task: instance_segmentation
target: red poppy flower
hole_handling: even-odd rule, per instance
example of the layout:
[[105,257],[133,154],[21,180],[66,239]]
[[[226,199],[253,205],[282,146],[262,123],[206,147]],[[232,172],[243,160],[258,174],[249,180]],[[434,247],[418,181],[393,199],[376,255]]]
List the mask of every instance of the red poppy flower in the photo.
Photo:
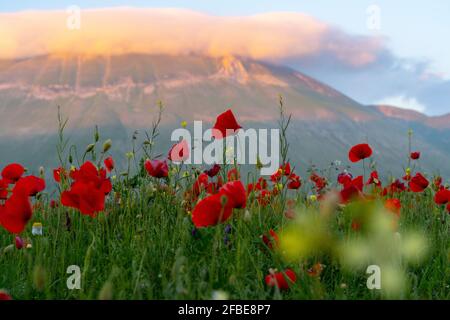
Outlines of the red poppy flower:
[[213,137],[217,139],[221,139],[228,136],[228,135],[233,134],[238,130],[242,128],[237,122],[235,117],[231,110],[228,110],[221,114],[217,117],[215,125],[213,127],[212,133]]
[[109,179],[106,178],[106,171],[103,169],[98,170],[92,163],[88,161],[79,168],[81,169],[71,172],[70,176],[74,180],[69,191],[64,191],[61,195],[61,201],[62,205],[78,209],[83,214],[95,217],[97,213],[104,210],[105,200],[105,196],[112,191],[112,185]]
[[7,166],[2,170],[1,174],[2,178],[6,180],[11,182],[15,182],[19,180],[23,174],[24,174],[25,170],[23,166],[19,164],[14,163]]
[[447,206],[447,210],[450,214],[450,203],[448,203]]
[[294,174],[293,174],[289,177],[289,181],[287,187],[289,188],[287,189],[291,189],[295,190],[300,188],[301,186],[301,180],[299,176]]
[[395,199],[388,199],[386,200],[384,205],[386,209],[387,209],[393,213],[398,217],[400,217],[401,205],[401,203],[399,199],[393,198]]
[[99,189],[95,187],[92,183],[85,183],[79,182],[72,185],[71,189],[68,191],[64,191],[61,196],[61,202],[64,206],[78,209],[82,214],[92,216],[90,217],[95,217],[97,213],[104,210],[105,200],[105,193]]
[[349,152],[349,157],[350,161],[354,163],[370,157],[371,156],[373,152],[371,148],[368,144],[359,144],[352,147]]
[[63,177],[67,178],[67,173],[64,168],[60,167],[58,168],[53,170],[53,174],[54,180],[58,183],[62,182],[61,181],[62,176]]
[[435,186],[435,187],[439,189],[442,185],[442,181],[443,181],[442,177],[438,176],[437,178],[436,176],[433,182]]
[[54,209],[58,207],[59,205],[60,204],[56,201],[52,199],[50,202],[50,208]]
[[264,207],[268,205],[270,202],[272,194],[267,190],[262,190],[259,195],[258,194],[257,200],[260,205]]
[[362,192],[363,188],[363,176],[358,176],[358,177],[354,179],[350,182],[346,184],[340,193],[342,203],[346,203],[353,199],[354,198],[360,196]]
[[22,191],[28,195],[29,196],[34,196],[45,189],[45,180],[42,179],[35,176],[27,176],[18,180],[13,189],[13,193],[18,191],[18,190]]
[[32,216],[32,208],[30,203],[29,198],[27,193],[20,190],[15,192],[6,200],[4,205],[0,206],[0,224],[7,230],[11,233],[19,234],[23,231],[26,225]]
[[244,186],[241,181],[232,181],[232,182],[225,183],[219,191],[219,193],[225,195],[228,199],[229,203],[226,204],[229,205],[234,208],[240,209],[241,208],[246,208],[247,196]]
[[290,163],[286,163],[285,165],[281,165],[277,171],[271,176],[271,181],[275,183],[279,181],[280,180],[282,176],[289,176],[291,173],[291,168]]
[[238,170],[236,168],[232,168],[232,169],[228,171],[227,175],[228,181],[235,181],[240,179],[240,175]]
[[346,185],[348,183],[352,181],[353,177],[351,173],[347,172],[343,172],[339,174],[337,178],[338,183],[342,185]]
[[398,179],[397,179],[386,188],[384,188],[382,195],[385,196],[389,194],[390,195],[392,195],[396,193],[400,193],[406,190],[406,187],[404,183],[403,183]]
[[440,205],[444,205],[450,202],[450,190],[449,190],[444,189],[439,191],[435,194],[434,200],[436,204]]
[[2,290],[0,290],[0,301],[7,301],[12,300],[12,297],[6,292]]
[[297,278],[295,272],[290,269],[286,269],[285,272],[279,272],[272,274],[266,275],[265,280],[266,284],[270,287],[276,286],[281,290],[287,290],[289,289],[289,285],[296,282]]
[[169,152],[168,157],[169,160],[175,162],[181,162],[185,161],[190,158],[189,157],[189,146],[186,140],[182,140],[182,141],[178,143],[173,145]]
[[420,152],[413,152],[410,154],[410,158],[413,160],[418,160],[420,158],[421,154]]
[[193,193],[195,197],[198,197],[201,193],[203,191],[207,189],[208,185],[208,175],[204,173],[200,174],[195,182],[194,181],[193,188]]
[[0,179],[0,200],[6,200],[8,196],[8,188],[9,184],[4,180]]
[[109,157],[104,160],[104,164],[108,172],[110,172],[114,169],[115,165],[113,158],[111,156]]
[[215,164],[208,170],[203,171],[210,177],[211,177],[211,178],[216,176],[219,172],[221,168],[221,166],[217,164]]
[[192,213],[192,220],[194,224],[197,228],[212,226],[216,225],[227,220],[231,216],[233,208],[229,205],[227,205],[227,201],[224,195],[219,193],[214,195],[209,196],[198,202],[194,209]]
[[411,190],[412,191],[418,193],[418,192],[422,192],[428,187],[429,183],[429,182],[421,173],[417,173],[410,181],[409,185]]
[[257,182],[255,186],[256,189],[259,190],[267,189],[268,185],[268,183],[266,179],[262,177],[260,177]]
[[145,168],[148,174],[153,177],[158,178],[163,178],[168,176],[168,173],[169,169],[166,161],[154,160],[146,160],[145,163]]
[[315,184],[315,188],[317,193],[321,193],[323,189],[325,189],[327,185],[327,180],[324,178],[315,173],[312,173],[310,177],[310,180]]
[[278,246],[279,240],[279,238],[276,232],[272,229],[269,230],[269,235],[264,235],[262,236],[262,240],[266,246],[270,249],[272,249]]
[[377,171],[372,171],[374,172],[371,172],[370,176],[366,184],[368,185],[373,184],[378,187],[381,187],[381,181],[379,180],[379,176]]

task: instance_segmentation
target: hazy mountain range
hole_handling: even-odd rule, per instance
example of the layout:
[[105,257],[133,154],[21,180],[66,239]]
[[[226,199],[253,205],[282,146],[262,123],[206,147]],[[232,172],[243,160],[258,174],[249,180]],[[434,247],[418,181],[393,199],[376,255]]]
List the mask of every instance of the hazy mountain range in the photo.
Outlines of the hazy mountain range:
[[69,117],[68,133],[81,150],[91,140],[92,128],[98,123],[103,138],[111,138],[114,142],[114,154],[119,163],[124,161],[124,152],[131,150],[130,140],[133,130],[149,129],[156,113],[156,101],[161,100],[165,106],[159,147],[161,151],[168,149],[171,130],[179,127],[181,121],[203,120],[211,123],[219,113],[231,107],[243,127],[275,127],[278,115],[277,102],[279,93],[284,97],[286,112],[292,114],[293,121],[288,133],[291,145],[291,158],[303,172],[312,162],[323,167],[335,160],[347,161],[347,152],[350,145],[367,141],[374,147],[376,160],[381,172],[400,174],[407,162],[408,129],[414,129],[413,149],[423,152],[419,165],[429,173],[439,173],[450,176],[450,114],[438,117],[429,117],[419,113],[390,106],[364,106],[326,85],[293,69],[231,56],[216,58],[201,56],[162,56],[130,54],[115,56],[42,56],[13,60],[0,60],[0,167],[10,161],[22,161],[33,170],[42,165],[49,167],[56,165],[57,106],[61,106],[63,113]]

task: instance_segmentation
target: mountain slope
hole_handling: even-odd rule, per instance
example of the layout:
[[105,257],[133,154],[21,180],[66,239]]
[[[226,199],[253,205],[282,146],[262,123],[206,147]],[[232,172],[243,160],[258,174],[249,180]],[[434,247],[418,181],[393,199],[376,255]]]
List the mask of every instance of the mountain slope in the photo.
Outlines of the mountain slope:
[[[326,85],[292,69],[235,57],[212,58],[200,56],[168,56],[124,55],[106,57],[94,56],[43,56],[11,61],[0,61],[0,145],[2,151],[0,161],[23,161],[35,167],[41,164],[52,165],[49,155],[54,158],[52,151],[57,127],[56,108],[60,104],[64,114],[70,117],[69,129],[75,142],[82,146],[89,142],[92,127],[97,123],[104,133],[114,140],[118,158],[123,158],[123,152],[128,151],[130,134],[136,129],[149,128],[155,115],[157,101],[162,100],[165,104],[161,152],[169,145],[170,131],[179,126],[180,121],[204,120],[211,124],[217,114],[231,107],[244,127],[274,127],[278,116],[277,97],[282,94],[286,103],[287,112],[294,116],[289,133],[292,159],[304,170],[310,163],[327,166],[333,160],[346,160],[348,147],[367,140],[375,147],[377,159],[395,173],[400,173],[407,154],[407,133],[412,121],[390,115],[378,108],[363,106]],[[424,155],[421,164],[430,172],[450,173],[448,130],[436,128],[422,121],[421,115],[414,115],[415,136],[414,147],[421,150]],[[32,159],[25,154],[33,153]]]

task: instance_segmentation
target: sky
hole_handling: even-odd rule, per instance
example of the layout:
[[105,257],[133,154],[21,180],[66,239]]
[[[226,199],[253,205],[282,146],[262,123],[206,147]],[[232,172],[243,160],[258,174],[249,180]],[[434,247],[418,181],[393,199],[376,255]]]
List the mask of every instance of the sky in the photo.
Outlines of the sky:
[[[296,0],[247,0],[243,1],[229,0],[138,1],[76,0],[68,1],[62,0],[54,1],[46,0],[36,1],[23,0],[19,1],[2,1],[0,5],[0,36],[3,28],[9,31],[8,26],[16,23],[17,19],[1,21],[5,16],[1,13],[11,13],[29,10],[64,10],[71,5],[76,5],[82,10],[92,8],[106,8],[118,6],[124,6],[148,8],[184,8],[201,13],[206,26],[217,25],[216,31],[232,25],[227,17],[241,17],[238,23],[255,28],[262,25],[267,30],[271,27],[292,43],[280,43],[280,50],[293,52],[291,56],[272,51],[268,53],[260,54],[251,49],[236,54],[248,54],[255,58],[286,64],[321,80],[362,103],[368,104],[377,103],[395,104],[401,107],[410,108],[432,115],[450,113],[450,43],[447,39],[450,32],[450,2],[446,0],[414,1],[399,0],[395,1],[381,0],[377,1],[353,0],[334,2],[323,0],[308,1]],[[320,38],[320,42],[314,52],[304,53],[305,46],[295,45],[295,42],[307,41],[311,43]],[[310,33],[306,34],[295,24],[299,22],[308,25]],[[278,20],[277,12],[300,14],[296,16],[283,16],[283,21]],[[254,20],[277,20],[274,24],[268,23],[260,24]],[[235,43],[231,50],[242,47],[242,43]],[[234,43],[233,34],[229,33],[229,41]],[[257,33],[251,37],[261,37],[265,34]],[[245,19],[257,15],[260,19]],[[274,31],[273,39],[278,38]],[[309,21],[304,15],[313,19]]]

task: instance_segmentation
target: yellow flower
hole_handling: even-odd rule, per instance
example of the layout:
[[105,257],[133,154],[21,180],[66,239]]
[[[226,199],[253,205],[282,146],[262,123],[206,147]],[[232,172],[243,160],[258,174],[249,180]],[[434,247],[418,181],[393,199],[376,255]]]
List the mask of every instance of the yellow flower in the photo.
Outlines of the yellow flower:
[[181,127],[184,128],[188,127],[187,126],[187,122],[186,121],[182,121],[181,123]]

